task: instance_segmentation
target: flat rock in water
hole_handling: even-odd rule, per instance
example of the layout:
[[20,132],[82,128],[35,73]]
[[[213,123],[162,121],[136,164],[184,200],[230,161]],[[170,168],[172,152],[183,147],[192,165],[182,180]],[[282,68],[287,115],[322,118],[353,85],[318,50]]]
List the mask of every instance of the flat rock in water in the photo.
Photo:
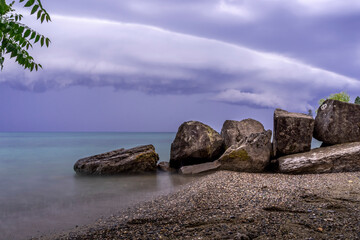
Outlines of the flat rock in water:
[[74,166],[74,170],[78,173],[86,174],[99,175],[109,175],[125,173],[141,173],[148,172],[156,170],[156,164],[159,159],[158,155],[155,151],[154,145],[146,145],[128,149],[120,149],[113,151],[81,159],[76,162]]
[[347,172],[360,171],[360,142],[350,143],[340,144],[328,147],[317,148],[312,150],[309,152],[290,155],[282,157],[278,159],[279,165],[279,171],[283,173],[291,173],[295,174],[310,173],[320,173],[343,172]]
[[270,162],[271,144],[271,137],[272,133],[270,129],[261,133],[254,133],[252,134],[241,142],[228,148],[222,156],[218,160],[221,164],[220,169],[224,170],[228,170],[248,172],[263,172]]
[[288,112],[280,109],[276,109],[274,113],[274,130],[273,147],[274,155],[278,157],[286,155],[309,151],[311,148],[311,142],[313,133],[314,125],[314,119],[310,116],[305,114]]
[[335,100],[328,99],[319,107],[315,121],[314,134],[314,138],[315,138],[329,145],[339,144],[340,143],[355,142],[360,141],[360,105],[357,104],[347,103]]
[[215,162],[210,162],[199,164],[187,166],[184,166],[180,168],[179,172],[183,174],[196,174],[209,171],[218,169],[219,168],[221,164],[217,161],[213,161]]
[[264,131],[265,131],[264,126],[259,122],[253,119],[248,118],[250,119],[245,119],[241,121],[230,120],[226,120],[223,125],[221,132],[221,136],[224,138],[224,142],[225,146],[226,149],[233,145],[234,145],[242,141],[253,133],[260,133]]
[[187,122],[184,122],[179,128],[175,138],[171,145],[170,160],[170,167],[178,169],[183,166],[191,165],[214,161],[224,152],[223,139],[220,134],[213,129],[209,126],[197,121],[191,121]]

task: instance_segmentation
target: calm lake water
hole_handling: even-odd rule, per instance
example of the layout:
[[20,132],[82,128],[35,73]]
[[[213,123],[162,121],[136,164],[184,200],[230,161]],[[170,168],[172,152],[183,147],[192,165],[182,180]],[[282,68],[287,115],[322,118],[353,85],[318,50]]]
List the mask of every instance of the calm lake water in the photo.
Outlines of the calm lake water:
[[149,200],[156,196],[169,193],[181,185],[195,180],[195,178],[163,173],[135,176],[97,177],[78,177],[73,170],[73,164],[80,158],[120,148],[129,148],[140,145],[153,144],[160,156],[160,161],[169,161],[170,147],[176,133],[0,133],[0,239],[26,239],[40,234],[64,230],[80,225],[91,223],[101,216],[108,216],[120,210],[144,200]]
[[[32,236],[56,232],[73,228],[77,225],[92,223],[101,216],[108,216],[132,205],[175,190],[182,185],[196,180],[196,177],[192,177],[163,173],[135,176],[91,177],[77,176],[73,170],[73,164],[80,158],[121,148],[130,148],[140,145],[153,144],[160,156],[160,161],[168,161],[170,156],[170,146],[176,133],[0,133],[0,239],[26,239]],[[320,143],[314,139],[312,147],[318,147]]]

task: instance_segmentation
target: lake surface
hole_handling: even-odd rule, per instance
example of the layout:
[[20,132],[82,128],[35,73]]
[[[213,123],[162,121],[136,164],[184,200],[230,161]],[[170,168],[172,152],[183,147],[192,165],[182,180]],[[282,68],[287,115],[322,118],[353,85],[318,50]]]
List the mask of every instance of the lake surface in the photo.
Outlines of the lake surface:
[[[191,177],[165,173],[131,176],[93,177],[77,176],[73,170],[74,163],[80,158],[121,148],[130,148],[140,145],[153,144],[160,156],[160,161],[169,161],[171,143],[175,137],[175,133],[0,133],[0,239],[26,239],[32,236],[51,233],[69,229],[93,222],[100,217],[108,216],[132,205],[174,191],[182,185],[196,180],[196,177]],[[313,140],[313,147],[318,147],[320,142]]]
[[80,158],[121,148],[130,148],[140,145],[153,144],[160,156],[160,161],[169,161],[171,143],[175,137],[175,133],[0,133],[0,239],[24,239],[44,233],[49,233],[68,229],[76,226],[90,223],[102,216],[108,216],[143,200],[149,200],[157,196],[169,193],[182,185],[195,180],[195,178],[163,173],[135,176],[91,177],[77,176],[73,170],[74,163]]

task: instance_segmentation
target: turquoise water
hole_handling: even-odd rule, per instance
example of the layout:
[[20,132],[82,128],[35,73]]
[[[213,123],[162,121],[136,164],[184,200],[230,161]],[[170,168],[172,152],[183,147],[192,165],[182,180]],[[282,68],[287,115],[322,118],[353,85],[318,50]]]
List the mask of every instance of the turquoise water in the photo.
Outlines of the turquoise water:
[[[108,216],[132,205],[175,190],[180,186],[195,180],[197,178],[164,173],[129,176],[95,177],[77,176],[73,170],[73,164],[80,158],[121,148],[130,148],[140,145],[153,144],[160,156],[160,161],[169,161],[170,147],[176,133],[0,133],[0,239],[26,239],[32,236],[37,236],[70,229],[76,226],[91,223],[102,216]],[[313,140],[312,147],[318,147],[320,142]]]
[[148,200],[156,196],[169,193],[181,185],[192,181],[196,178],[164,173],[130,176],[96,177],[81,177],[76,175],[73,170],[73,164],[80,158],[120,148],[129,148],[140,145],[153,144],[160,156],[160,161],[169,161],[170,147],[176,133],[0,133],[0,239],[25,239],[31,236],[35,236],[69,229],[79,225],[91,223],[101,216],[108,216],[120,210],[144,200]]

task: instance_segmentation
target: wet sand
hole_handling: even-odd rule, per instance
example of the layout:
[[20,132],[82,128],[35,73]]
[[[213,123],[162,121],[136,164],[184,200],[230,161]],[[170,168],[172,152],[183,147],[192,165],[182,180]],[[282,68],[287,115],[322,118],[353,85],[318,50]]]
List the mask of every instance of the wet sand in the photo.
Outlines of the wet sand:
[[117,213],[107,218],[100,219],[92,225],[75,228],[71,231],[55,235],[42,237],[41,239],[360,239],[360,172],[324,174],[295,175],[242,173],[226,171],[219,171],[202,176],[196,182],[183,186],[180,190],[168,195],[159,197],[152,201],[139,204],[125,211]]

